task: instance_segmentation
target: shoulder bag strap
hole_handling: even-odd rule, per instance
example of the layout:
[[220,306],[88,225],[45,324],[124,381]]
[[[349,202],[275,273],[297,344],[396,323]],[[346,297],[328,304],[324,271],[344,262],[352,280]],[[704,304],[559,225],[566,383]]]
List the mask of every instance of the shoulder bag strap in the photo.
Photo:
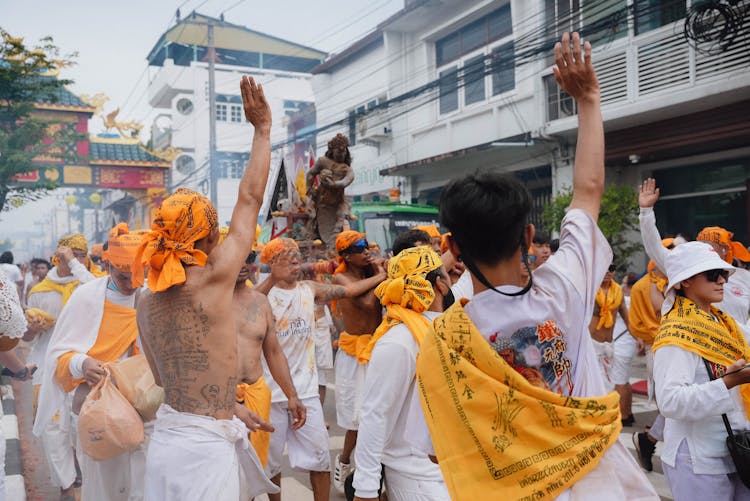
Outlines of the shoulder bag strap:
[[[727,415],[724,413],[722,417],[726,430],[730,438],[734,443],[734,434],[728,419]],[[702,358],[710,381],[716,379],[712,377],[712,373],[709,362],[704,358]]]

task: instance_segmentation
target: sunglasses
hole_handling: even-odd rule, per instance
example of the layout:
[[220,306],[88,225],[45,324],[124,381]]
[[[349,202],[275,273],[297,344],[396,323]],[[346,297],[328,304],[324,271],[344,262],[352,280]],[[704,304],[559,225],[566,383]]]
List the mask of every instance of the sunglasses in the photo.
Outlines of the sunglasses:
[[729,271],[722,269],[713,269],[702,272],[708,281],[713,282],[717,282],[720,276],[724,279],[725,283],[729,276]]
[[[537,259],[537,257],[538,256],[534,255],[527,254],[526,256],[529,264],[535,264]],[[524,260],[524,256],[525,255],[521,254],[520,260],[523,264]]]
[[616,271],[617,268],[616,265],[613,264],[609,266],[608,269],[609,272],[613,272]]
[[369,249],[369,244],[366,239],[362,239],[356,242],[355,242],[347,248],[344,252],[349,253],[359,254],[364,252]]
[[251,264],[255,262],[256,258],[256,254],[255,252],[251,252],[247,257],[245,261],[246,264]]

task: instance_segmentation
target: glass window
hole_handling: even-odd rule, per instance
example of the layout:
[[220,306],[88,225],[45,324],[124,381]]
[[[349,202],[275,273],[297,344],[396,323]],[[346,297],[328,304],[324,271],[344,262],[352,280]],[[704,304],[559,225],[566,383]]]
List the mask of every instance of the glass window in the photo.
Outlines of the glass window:
[[512,34],[512,22],[510,4],[506,4],[506,5],[487,16],[488,24],[488,38],[490,42]]
[[582,26],[581,33],[584,38],[594,44],[598,41],[602,40],[609,41],[623,37],[627,35],[628,28],[627,23],[628,9],[626,0],[605,0],[595,1],[589,0],[583,2],[582,9]]
[[492,50],[492,96],[497,95],[515,88],[515,60],[514,45],[512,42],[500,46]]
[[216,107],[216,120],[218,121],[222,121],[226,122],[227,120],[227,105],[225,104],[217,104]]
[[686,0],[634,0],[635,27],[635,33],[640,34],[660,27],[678,20],[683,19],[686,15]]
[[744,243],[748,241],[749,230],[748,223],[747,187],[750,182],[750,159],[746,158],[708,164],[704,164],[654,171],[653,175],[660,189],[660,199],[655,208],[659,228],[662,233],[673,233],[685,232],[694,238],[705,226],[721,226],[735,233],[735,239]]
[[459,57],[460,53],[460,40],[459,33],[457,32],[438,41],[436,45],[437,65],[440,66],[445,63],[453,60]]
[[512,34],[512,24],[510,3],[444,37],[436,42],[436,65],[441,66],[493,41]]
[[440,113],[443,114],[455,111],[458,107],[458,69],[455,67],[439,73],[440,80],[439,84],[440,94]]
[[231,107],[231,117],[230,115],[231,122],[234,122],[238,123],[242,122],[242,107],[234,105],[232,106]]
[[461,41],[461,53],[467,53],[488,43],[487,32],[487,23],[485,19],[481,19],[473,23],[472,23],[461,29],[460,35]]
[[485,56],[481,55],[470,59],[465,62],[463,69],[464,86],[465,104],[467,105],[485,100]]

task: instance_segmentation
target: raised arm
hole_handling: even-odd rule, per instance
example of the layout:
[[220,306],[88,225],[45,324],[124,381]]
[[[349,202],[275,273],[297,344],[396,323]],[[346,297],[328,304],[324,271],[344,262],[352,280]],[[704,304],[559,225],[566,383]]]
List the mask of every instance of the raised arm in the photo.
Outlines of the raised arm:
[[659,197],[659,190],[653,178],[648,178],[641,185],[639,191],[639,205],[640,209],[639,218],[639,223],[641,235],[645,250],[648,256],[663,273],[665,270],[665,263],[669,250],[663,247],[657,226],[653,208]]
[[263,343],[263,353],[270,372],[274,380],[278,383],[288,400],[288,408],[293,418],[292,429],[298,429],[303,426],[306,420],[306,409],[299,399],[290,372],[287,359],[278,341],[273,314],[267,299],[265,299],[263,306],[264,313],[267,320],[266,334]]
[[585,42],[582,53],[579,34],[575,32],[572,35],[572,51],[570,44],[571,39],[568,33],[563,34],[561,43],[557,43],[554,50],[556,66],[552,68],[559,86],[576,100],[578,107],[578,117],[579,121],[573,180],[573,195],[570,208],[583,209],[597,222],[604,185],[605,172],[604,165],[604,135],[600,104],[600,93],[598,81],[592,63],[590,42]]
[[259,210],[262,204],[270,165],[270,132],[272,120],[270,107],[266,99],[261,85],[256,83],[252,77],[243,77],[240,85],[246,119],[254,126],[253,142],[249,160],[239,186],[238,198],[233,212],[228,234],[223,243],[211,252],[208,264],[213,267],[215,280],[235,280],[241,266],[252,249]]
[[372,277],[343,285],[332,285],[315,282],[309,282],[313,288],[315,295],[315,301],[319,303],[325,303],[342,298],[359,296],[373,289],[386,279],[386,274],[383,270]]

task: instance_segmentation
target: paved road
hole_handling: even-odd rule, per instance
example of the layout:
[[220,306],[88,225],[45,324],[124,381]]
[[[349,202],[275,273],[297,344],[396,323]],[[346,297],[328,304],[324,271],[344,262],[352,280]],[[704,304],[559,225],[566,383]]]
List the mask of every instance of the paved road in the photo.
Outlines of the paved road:
[[[59,497],[58,491],[50,485],[48,472],[39,443],[31,434],[31,415],[33,396],[31,384],[14,382],[13,387],[21,449],[23,469],[22,478],[15,477],[7,484],[9,490],[15,487],[16,491],[8,490],[7,500],[22,501],[20,481],[25,481],[26,499],[30,501],[57,501]],[[287,500],[304,501],[313,499],[307,475],[291,471],[287,466],[282,475],[282,488],[283,498]],[[634,431],[641,431],[644,425],[649,424],[655,416],[655,407],[643,396],[635,395],[634,400],[635,427],[623,429],[620,439],[625,446],[634,453],[631,436]],[[330,425],[330,443],[332,464],[343,445],[344,431],[336,425],[335,412],[335,385],[330,385],[324,407],[325,418]],[[646,474],[664,500],[672,499],[659,459],[659,445],[658,445],[654,461],[654,472]],[[645,379],[645,359],[636,357],[633,364],[633,381]],[[7,416],[3,420],[6,440],[12,440],[16,418]],[[19,464],[18,447],[13,447],[9,443],[6,465]],[[331,488],[331,501],[345,500],[344,496]],[[266,500],[266,495],[256,498],[261,501]],[[3,402],[5,408],[10,406],[5,402],[6,398]]]

